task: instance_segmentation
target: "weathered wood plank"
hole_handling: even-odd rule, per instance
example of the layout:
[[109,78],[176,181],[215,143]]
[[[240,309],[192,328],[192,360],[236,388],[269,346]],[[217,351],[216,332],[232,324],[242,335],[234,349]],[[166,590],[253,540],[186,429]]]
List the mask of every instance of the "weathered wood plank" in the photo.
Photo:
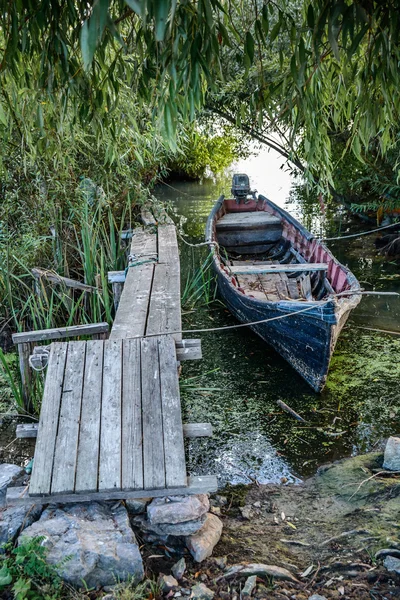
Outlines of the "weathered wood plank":
[[110,283],[124,283],[126,278],[126,274],[124,269],[123,271],[109,271],[107,275],[109,284]]
[[157,236],[155,232],[151,232],[144,230],[135,230],[132,238],[130,250],[131,255],[136,257],[136,260],[147,258],[157,258]]
[[144,335],[146,326],[149,302],[152,285],[154,269],[154,263],[147,263],[142,265],[129,269],[122,294],[121,295],[118,308],[110,335],[110,339],[118,339],[131,338]]
[[162,414],[159,359],[158,352],[158,337],[141,339],[142,396],[143,434],[143,456],[144,488],[147,489],[166,488],[165,477],[165,469]]
[[12,335],[13,343],[18,344],[29,342],[34,342],[52,339],[58,339],[82,336],[90,336],[101,333],[107,333],[109,330],[109,326],[107,322],[85,325],[81,325],[59,328],[16,333]]
[[299,272],[320,271],[326,271],[328,267],[328,264],[318,263],[309,263],[305,264],[274,264],[262,266],[256,265],[231,266],[230,269],[234,274],[255,274]]
[[35,438],[37,437],[38,429],[38,423],[25,423],[21,424],[17,424],[16,431],[16,438],[20,439],[29,438]]
[[156,225],[156,220],[150,210],[143,208],[142,207],[141,214],[141,219],[142,221],[145,226],[149,226]]
[[161,391],[165,464],[166,488],[185,486],[186,482],[186,470],[181,411],[178,373],[176,367],[176,352],[174,339],[169,336],[161,336],[158,341],[159,349],[159,356]]
[[38,431],[39,435],[36,445],[34,459],[34,464],[30,484],[30,495],[50,494],[53,461],[60,408],[61,398],[68,344],[56,342],[52,344],[49,360],[49,365],[44,390]]
[[[85,365],[86,342],[74,341],[68,343],[68,352],[63,383],[59,421],[55,448],[51,490],[52,494],[66,493],[73,492],[75,488],[75,478],[78,446],[84,371]],[[47,376],[51,376],[50,369]]]
[[50,270],[46,270],[39,268],[31,269],[32,274],[37,280],[42,278],[54,284],[62,285],[68,288],[77,289],[87,292],[97,292],[97,288],[75,280],[58,275],[56,272]]
[[183,425],[183,433],[184,437],[188,438],[207,437],[211,437],[213,434],[212,426],[211,423],[187,423]]
[[[145,496],[156,497],[161,497],[182,494],[182,488],[164,488],[162,489],[141,490],[125,491],[126,490],[119,491],[99,492],[79,495],[79,497],[75,494],[68,494],[57,496],[57,501],[61,503],[75,503],[79,498],[79,502],[85,502],[142,498]],[[7,492],[6,501],[8,506],[12,506],[20,504],[46,504],[55,500],[52,496],[36,497],[27,494],[27,487],[8,487]],[[185,495],[199,494],[208,492],[211,493],[218,491],[218,484],[216,476],[192,476],[187,478],[187,487],[184,488]]]
[[173,225],[163,225],[158,227],[158,257],[159,263],[172,264],[179,264],[179,251],[175,226]]
[[141,381],[141,350],[140,339],[130,339],[123,342],[123,379],[122,402],[122,488],[127,490],[132,489],[143,489],[143,443],[142,420]]
[[83,388],[79,440],[76,470],[75,491],[79,493],[96,491],[98,486],[98,474],[101,408],[103,360],[104,342],[99,340],[97,341],[87,341],[86,346],[86,355]]
[[178,361],[191,360],[198,360],[202,359],[202,353],[201,346],[195,346],[191,347],[181,348],[176,347],[176,357]]
[[24,409],[28,414],[32,412],[32,407],[30,399],[31,388],[32,382],[32,376],[29,363],[29,359],[31,352],[31,345],[28,341],[23,343],[19,343],[17,347],[18,350],[20,371],[22,388],[22,394],[24,405]]
[[99,473],[98,487],[99,491],[107,491],[121,488],[121,436],[122,412],[122,340],[106,340],[104,344],[102,398],[100,442]]
[[175,264],[159,264],[155,265],[154,277],[149,308],[146,331],[146,335],[170,332],[180,332],[173,334],[174,339],[180,340],[182,336],[181,332],[181,309],[180,286],[180,277],[179,262]]
[[272,228],[282,229],[281,219],[262,211],[255,211],[251,212],[238,212],[225,214],[222,218],[217,221],[216,226],[217,231],[235,231],[241,229],[257,229],[261,228],[268,229]]

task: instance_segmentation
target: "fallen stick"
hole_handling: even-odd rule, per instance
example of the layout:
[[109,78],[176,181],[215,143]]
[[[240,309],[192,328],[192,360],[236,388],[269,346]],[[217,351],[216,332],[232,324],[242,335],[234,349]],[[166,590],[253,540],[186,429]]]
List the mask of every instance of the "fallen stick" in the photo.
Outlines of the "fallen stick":
[[330,543],[330,542],[338,540],[352,535],[361,534],[366,534],[370,535],[371,533],[370,531],[361,529],[356,529],[352,530],[346,531],[336,536],[334,536],[326,540],[320,544],[320,546],[324,546]]
[[[360,483],[355,491],[349,499],[350,500],[355,496],[363,485],[369,481],[381,475],[387,475],[388,471],[378,471],[378,472],[371,476],[365,479]],[[400,473],[400,471],[391,471],[392,475],[395,475]]]
[[277,400],[277,404],[284,410],[293,416],[293,417],[299,421],[303,422],[307,422],[302,417],[281,400]]

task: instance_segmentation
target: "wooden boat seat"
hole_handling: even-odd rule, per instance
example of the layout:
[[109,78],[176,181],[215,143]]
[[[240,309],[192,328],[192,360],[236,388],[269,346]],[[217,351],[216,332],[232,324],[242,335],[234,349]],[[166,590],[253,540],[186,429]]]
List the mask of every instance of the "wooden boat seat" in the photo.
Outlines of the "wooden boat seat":
[[217,231],[234,231],[240,229],[250,230],[253,229],[264,229],[276,226],[281,229],[281,221],[280,219],[262,211],[255,211],[253,212],[245,212],[227,213],[219,220],[218,220],[216,225]]
[[228,213],[218,220],[216,224],[217,237],[218,243],[229,251],[242,250],[246,249],[246,253],[266,252],[270,247],[281,239],[283,227],[280,219],[265,212],[261,211],[253,211],[251,212],[240,212]]
[[306,272],[327,271],[329,265],[322,263],[302,263],[300,264],[283,264],[257,265],[258,264],[234,266],[230,270],[235,274],[262,274]]

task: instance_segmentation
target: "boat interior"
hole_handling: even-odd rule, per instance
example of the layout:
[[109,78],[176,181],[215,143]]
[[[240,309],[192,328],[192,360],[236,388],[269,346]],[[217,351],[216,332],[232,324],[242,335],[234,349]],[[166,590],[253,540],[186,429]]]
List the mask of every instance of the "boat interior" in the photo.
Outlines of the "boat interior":
[[[232,282],[245,294],[258,300],[275,302],[283,300],[290,301],[320,301],[335,292],[328,278],[328,263],[309,262],[297,249],[294,243],[285,234],[283,219],[263,210],[257,210],[246,204],[238,205],[235,200],[225,200],[224,209],[216,222],[216,238],[219,244],[221,261],[232,277]],[[231,213],[228,208],[234,208]]]

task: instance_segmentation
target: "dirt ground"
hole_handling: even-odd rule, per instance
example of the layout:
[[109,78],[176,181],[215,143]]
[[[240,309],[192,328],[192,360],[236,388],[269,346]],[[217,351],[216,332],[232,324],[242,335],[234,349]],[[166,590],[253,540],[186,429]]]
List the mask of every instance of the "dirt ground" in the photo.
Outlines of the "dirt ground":
[[[253,597],[257,598],[305,600],[313,594],[319,594],[328,598],[389,600],[400,597],[400,577],[384,568],[383,559],[375,558],[376,552],[385,548],[400,549],[400,477],[377,474],[382,470],[383,455],[376,453],[344,460],[321,468],[317,475],[301,485],[260,486],[256,485],[227,488],[212,498],[213,511],[222,519],[224,527],[222,536],[211,557],[199,566],[186,555],[188,569],[181,584],[186,589],[200,581],[215,592],[214,600],[241,598],[246,577],[236,576],[228,580],[224,576],[230,566],[235,564],[262,563],[287,569],[297,581],[290,582],[271,577],[258,577]],[[148,574],[168,573],[180,554],[168,546],[144,547]]]

